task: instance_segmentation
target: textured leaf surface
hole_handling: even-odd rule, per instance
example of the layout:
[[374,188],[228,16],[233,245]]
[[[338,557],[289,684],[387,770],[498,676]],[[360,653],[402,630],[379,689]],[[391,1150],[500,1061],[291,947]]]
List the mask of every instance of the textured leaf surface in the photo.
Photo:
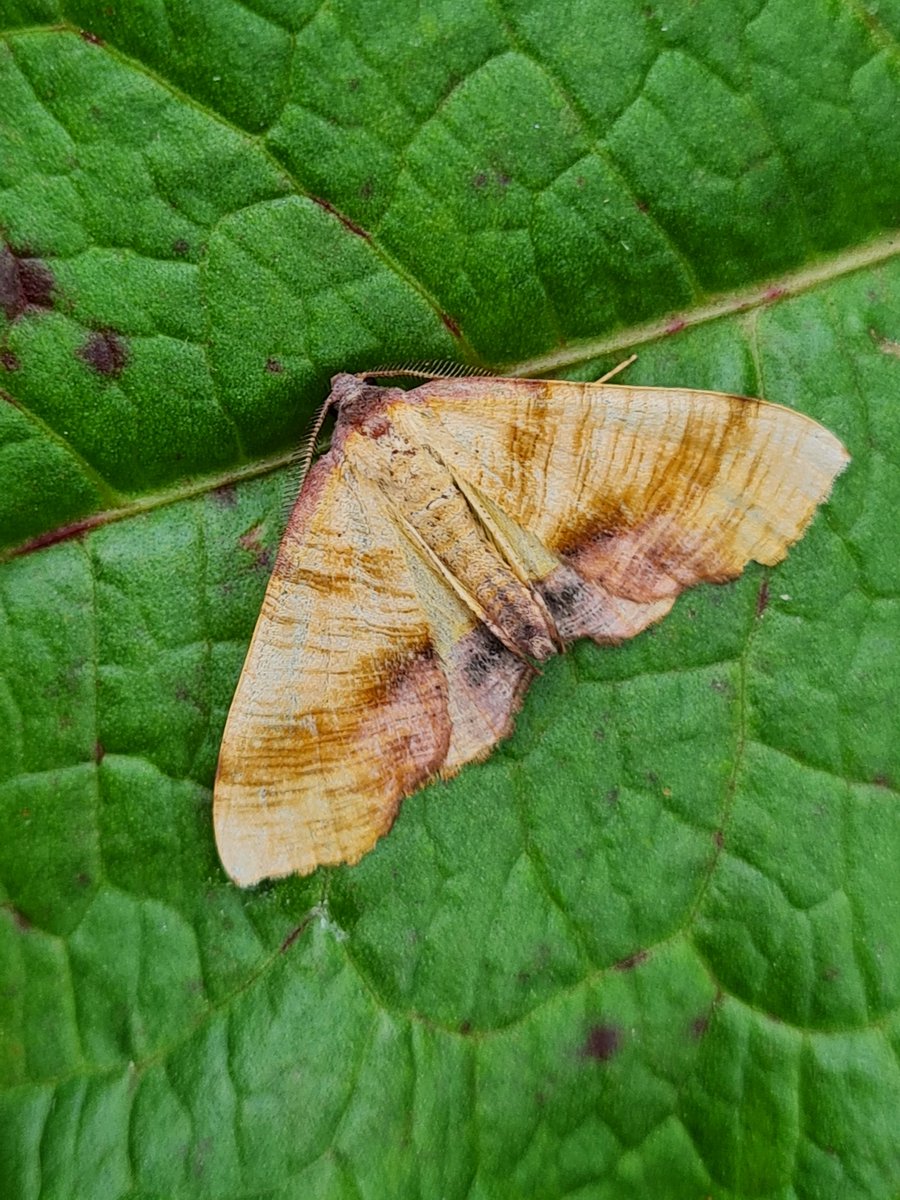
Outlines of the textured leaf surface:
[[[3,0],[0,20],[0,1188],[12,1198],[491,1197],[886,1199],[900,1191],[900,904],[897,717],[900,670],[900,262],[900,9],[892,3],[793,3],[406,2]],[[685,595],[664,624],[613,652],[581,644],[534,685],[514,737],[484,764],[408,800],[392,833],[361,865],[240,893],[222,875],[211,838],[211,785],[221,730],[280,534],[288,456],[333,373],[406,358],[442,359],[593,378],[635,349],[629,380],[761,394],[814,415],[845,440],[854,460],[807,536],[781,567]]]

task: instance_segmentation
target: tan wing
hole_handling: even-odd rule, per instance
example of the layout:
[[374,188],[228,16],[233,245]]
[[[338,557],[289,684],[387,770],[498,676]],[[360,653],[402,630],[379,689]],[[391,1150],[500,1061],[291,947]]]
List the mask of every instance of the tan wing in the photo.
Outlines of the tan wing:
[[226,724],[215,783],[214,820],[219,856],[232,879],[245,886],[266,877],[309,873],[321,864],[357,861],[393,823],[400,801],[435,773],[451,774],[465,762],[484,755],[509,729],[532,671],[491,637],[404,537],[376,489],[352,474],[353,436],[342,454],[329,453],[310,471],[285,535]]
[[774,565],[800,536],[849,458],[841,443],[818,423],[792,410],[762,401],[703,391],[505,379],[434,380],[411,393],[410,417],[471,493],[542,586],[564,639],[587,634],[605,642],[630,635],[665,613],[681,589],[700,580],[722,581],[737,576],[750,559]]

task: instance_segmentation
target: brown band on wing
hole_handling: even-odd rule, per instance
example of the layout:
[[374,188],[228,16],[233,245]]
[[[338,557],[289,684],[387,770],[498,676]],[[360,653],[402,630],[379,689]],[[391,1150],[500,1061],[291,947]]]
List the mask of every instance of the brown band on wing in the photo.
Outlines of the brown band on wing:
[[445,777],[455,774],[465,763],[486,757],[495,744],[511,732],[515,717],[534,672],[533,668],[505,647],[484,624],[480,624],[453,646],[445,664],[449,693],[449,708],[452,731],[446,760],[440,773]]
[[436,773],[446,757],[450,740],[447,681],[440,661],[430,643],[424,642],[393,662],[365,663],[345,691],[353,710],[319,708],[267,728],[258,723],[252,740],[237,741],[231,754],[224,742],[216,783],[216,833],[220,854],[228,872],[242,885],[295,872],[305,875],[321,865],[357,862],[392,825],[402,799]]
[[612,593],[599,582],[582,576],[571,563],[563,563],[537,585],[546,602],[561,637],[567,643],[586,636],[601,644],[614,644],[633,636],[666,614],[674,603],[674,596],[660,598],[647,602],[638,602]]
[[384,801],[382,812],[386,824],[377,836],[392,823],[402,798],[436,772],[446,757],[450,741],[451,727],[448,717],[448,688],[443,668],[433,646],[427,645],[392,666],[380,665],[374,686],[361,689],[361,709],[363,716],[355,733],[350,735],[349,754],[353,743],[377,759],[375,766],[381,775]]

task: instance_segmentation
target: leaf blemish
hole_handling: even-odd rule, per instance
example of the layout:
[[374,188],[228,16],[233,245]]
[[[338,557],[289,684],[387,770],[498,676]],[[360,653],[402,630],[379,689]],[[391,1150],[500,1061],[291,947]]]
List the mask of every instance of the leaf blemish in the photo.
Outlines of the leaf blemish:
[[283,954],[296,942],[309,925],[312,919],[312,914],[308,914],[305,918],[286,935],[279,948],[279,953]]
[[215,489],[212,493],[213,500],[219,507],[227,509],[234,508],[237,504],[237,492],[234,483],[227,483]]
[[30,310],[52,310],[52,294],[56,279],[44,261],[32,256],[25,250],[16,250],[7,243],[0,246],[0,305],[9,321],[14,321]]
[[322,198],[310,195],[309,199],[318,206],[337,218],[349,231],[366,240],[370,240],[370,234],[350,218],[346,216],[339,211],[328,201]]
[[441,311],[440,316],[442,322],[449,331],[457,338],[461,337],[461,329],[455,320],[447,314]]
[[758,592],[756,602],[756,614],[757,618],[762,616],[769,604],[769,584],[767,576],[762,578]]
[[622,1039],[621,1031],[615,1026],[610,1024],[595,1024],[590,1029],[580,1051],[580,1057],[597,1061],[608,1061],[613,1058],[620,1048]]
[[7,902],[3,906],[9,913],[16,927],[22,932],[28,932],[33,928],[32,923],[27,916],[12,904]]
[[108,328],[98,331],[92,331],[84,344],[76,350],[77,356],[91,369],[99,374],[110,377],[118,377],[127,364],[129,356],[127,344],[115,330]]
[[641,965],[647,961],[649,957],[649,953],[646,949],[641,949],[614,964],[614,970],[625,972],[631,970]]
[[3,349],[0,353],[0,364],[6,370],[12,372],[19,370],[21,366],[21,362],[15,353],[7,349]]
[[265,368],[268,373],[279,374],[284,372],[284,366],[276,357],[269,357],[266,362]]

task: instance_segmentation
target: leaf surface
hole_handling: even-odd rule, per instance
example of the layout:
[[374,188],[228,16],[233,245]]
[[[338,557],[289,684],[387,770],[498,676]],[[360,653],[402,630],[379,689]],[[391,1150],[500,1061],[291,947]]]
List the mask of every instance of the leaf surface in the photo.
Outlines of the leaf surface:
[[[900,8],[890,3],[479,2],[368,2],[5,0],[0,21],[0,1193],[18,1200],[69,1198],[521,1197],[889,1200],[900,1188],[900,904],[898,786],[900,415],[900,70]],[[854,459],[807,535],[779,568],[685,594],[662,625],[614,651],[581,644],[534,684],[513,737],[485,762],[406,801],[393,832],[358,866],[240,892],[224,878],[212,842],[211,788],[221,731],[280,535],[291,453],[334,372],[415,358],[593,379],[635,350],[629,381],[759,394],[814,415],[844,440]]]

